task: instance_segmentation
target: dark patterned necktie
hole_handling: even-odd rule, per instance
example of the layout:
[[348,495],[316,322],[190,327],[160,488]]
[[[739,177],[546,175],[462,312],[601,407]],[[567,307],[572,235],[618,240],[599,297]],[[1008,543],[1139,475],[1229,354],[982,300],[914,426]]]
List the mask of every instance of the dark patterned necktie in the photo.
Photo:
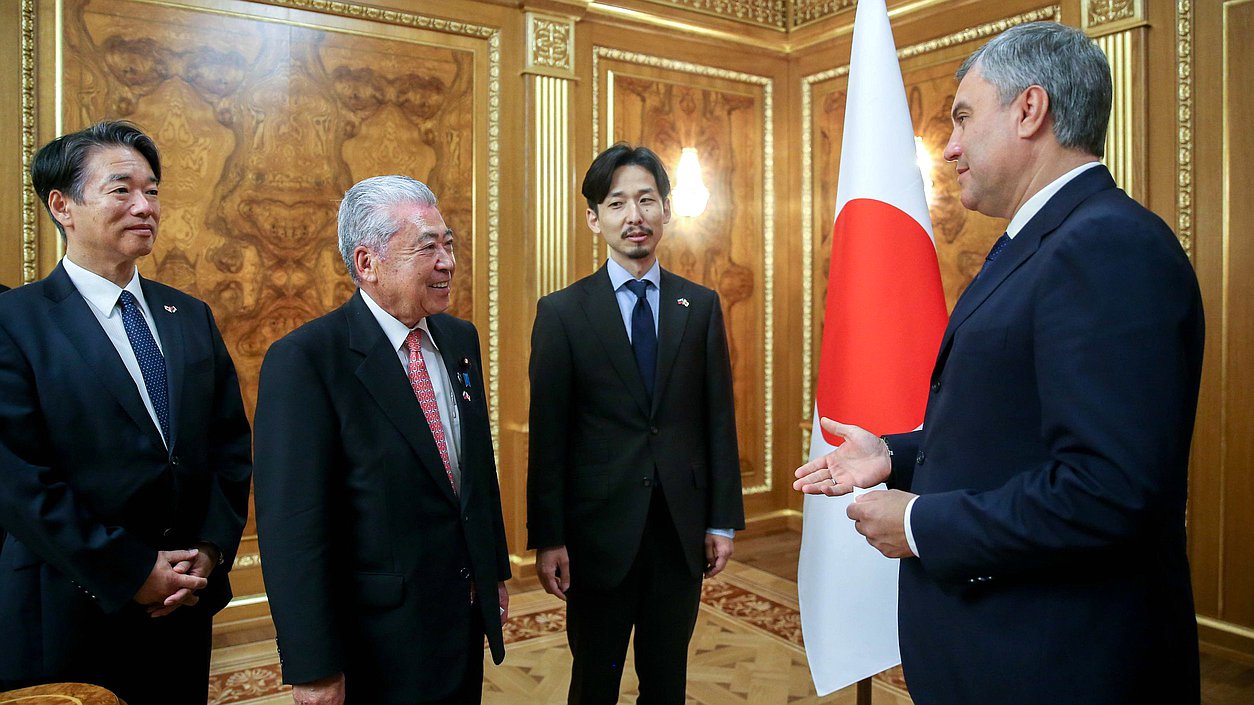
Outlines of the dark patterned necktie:
[[132,349],[137,359],[149,398],[159,421],[161,433],[169,445],[169,418],[167,377],[164,357],[156,343],[137,300],[131,292],[123,290],[118,303],[122,310],[122,322]]
[[649,282],[645,280],[632,280],[624,283],[637,297],[637,301],[633,309],[631,318],[632,346],[648,397],[651,401],[653,393],[658,344],[652,311],[646,295]]
[[1011,239],[1007,233],[1003,233],[996,241],[986,256],[985,261],[977,277],[983,274],[986,269],[994,262],[1001,253],[1010,243]]

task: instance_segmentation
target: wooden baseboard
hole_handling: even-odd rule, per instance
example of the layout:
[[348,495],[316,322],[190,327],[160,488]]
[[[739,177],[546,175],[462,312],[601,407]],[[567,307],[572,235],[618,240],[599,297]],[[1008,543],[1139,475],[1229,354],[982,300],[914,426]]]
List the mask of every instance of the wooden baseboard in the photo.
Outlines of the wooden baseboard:
[[1233,624],[1209,617],[1197,615],[1200,648],[1205,652],[1231,660],[1254,666],[1254,629]]

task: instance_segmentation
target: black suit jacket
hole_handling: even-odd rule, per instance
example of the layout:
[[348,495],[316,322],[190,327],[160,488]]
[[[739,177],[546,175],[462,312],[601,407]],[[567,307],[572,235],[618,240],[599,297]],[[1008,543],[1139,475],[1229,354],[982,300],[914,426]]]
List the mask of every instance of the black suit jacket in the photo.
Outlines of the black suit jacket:
[[605,266],[596,273],[539,300],[532,338],[528,503],[529,547],[568,546],[574,580],[599,587],[613,587],[625,576],[639,547],[655,479],[660,484],[694,578],[705,568],[704,535],[707,527],[743,529],[744,521],[730,363],[719,297],[715,292],[664,270],[661,277],[656,378],[652,400],[648,399]]
[[[305,683],[344,671],[351,702],[392,703],[439,696],[456,686],[467,658],[482,659],[482,652],[466,654],[466,636],[472,628],[468,589],[472,578],[493,658],[499,663],[504,654],[497,600],[497,583],[510,577],[477,332],[471,323],[443,314],[426,319],[456,391],[461,422],[460,497],[453,493],[429,427],[394,349],[358,291],[344,306],[295,330],[271,347],[262,366],[256,420],[256,507],[265,581],[278,636],[285,682]],[[463,370],[471,376],[469,386],[455,377]]]
[[[92,627],[107,614],[133,608],[131,599],[150,573],[159,549],[184,549],[204,539],[220,547],[225,563],[214,571],[197,607],[188,609],[216,612],[231,598],[227,576],[245,523],[250,474],[250,436],[236,374],[208,305],[169,287],[144,279],[141,285],[162,342],[168,374],[171,443],[168,451],[119,355],[61,264],[46,278],[0,296],[0,522],[8,533],[0,559],[0,621],[6,633],[0,644],[0,678],[16,680],[52,677],[73,665],[74,653],[106,646],[84,642],[101,637]],[[135,618],[148,619],[140,609]]]
[[919,494],[910,519],[921,558],[901,563],[899,611],[903,666],[912,693],[918,703],[1198,703],[1198,648],[1185,541],[1187,466],[1202,362],[1203,318],[1198,285],[1189,261],[1165,223],[1119,191],[1104,166],[1078,175],[1053,197],[959,300],[942,340],[922,431],[890,437],[895,485]]

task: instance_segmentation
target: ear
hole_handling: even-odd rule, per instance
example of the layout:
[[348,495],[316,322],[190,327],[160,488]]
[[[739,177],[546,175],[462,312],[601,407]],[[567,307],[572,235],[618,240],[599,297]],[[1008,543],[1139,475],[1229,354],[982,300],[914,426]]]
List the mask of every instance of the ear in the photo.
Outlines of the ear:
[[357,273],[358,280],[362,282],[377,283],[378,279],[377,266],[378,258],[374,253],[365,247],[358,245],[353,252],[353,263]]
[[1017,129],[1018,136],[1022,138],[1031,138],[1036,136],[1044,129],[1051,130],[1051,122],[1049,118],[1050,98],[1044,88],[1038,85],[1033,85],[1025,89],[1016,100],[1018,122]]
[[71,229],[73,225],[73,218],[69,206],[71,200],[64,193],[59,190],[52,190],[48,197],[48,208],[54,219],[60,224],[63,229]]
[[671,219],[671,200],[669,196],[663,199],[663,209],[664,215],[663,224],[668,224]]
[[599,218],[596,209],[591,208],[587,208],[585,215],[587,224],[592,231],[597,234],[601,234],[601,228],[599,224]]

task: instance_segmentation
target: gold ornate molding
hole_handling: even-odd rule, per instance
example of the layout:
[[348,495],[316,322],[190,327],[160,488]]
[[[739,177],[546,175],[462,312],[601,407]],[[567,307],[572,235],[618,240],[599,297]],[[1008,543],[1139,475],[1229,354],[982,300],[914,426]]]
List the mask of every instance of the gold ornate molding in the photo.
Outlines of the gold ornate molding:
[[[812,419],[814,411],[813,384],[814,357],[813,352],[814,281],[814,196],[812,148],[813,90],[815,85],[847,75],[849,71],[849,64],[804,76],[801,80],[801,151],[802,259],[802,371],[801,419]],[[899,49],[897,53],[899,61],[995,35],[1011,27],[1035,21],[1056,19],[1060,13],[1060,6],[1053,5],[966,29],[952,34]],[[803,421],[800,451],[802,459],[809,456],[811,426]]]
[[272,5],[376,22],[432,30],[441,32],[487,39],[500,32],[497,28],[394,10],[332,0],[254,0]]
[[1090,35],[1097,36],[1121,31],[1148,24],[1144,9],[1144,0],[1081,0],[1081,26]]
[[1176,10],[1177,20],[1176,24],[1177,88],[1177,237],[1186,253],[1192,258],[1193,202],[1193,79],[1192,74],[1193,52],[1192,26],[1193,18],[1192,0],[1177,0]]
[[23,0],[20,10],[21,54],[20,62],[21,80],[20,111],[21,115],[22,220],[22,283],[29,283],[37,279],[37,222],[39,205],[30,178],[30,166],[36,150],[36,81],[35,46],[36,42],[35,27],[35,0]]
[[570,18],[553,17],[527,12],[526,17],[527,51],[526,70],[530,72],[542,72],[566,78],[574,78],[574,20]]
[[[682,8],[724,18],[776,29],[786,29],[788,16],[787,6],[797,0],[649,0],[658,4]],[[829,1],[852,3],[853,0],[831,0]]]
[[[764,312],[762,349],[764,370],[763,406],[764,410],[763,425],[763,483],[742,488],[745,495],[770,492],[773,482],[774,380],[774,270],[775,224],[773,78],[600,46],[595,46],[593,52],[592,89],[593,111],[593,142],[594,156],[602,150],[599,121],[600,77],[600,60],[605,59],[761,86],[763,96],[763,189],[762,193],[764,290],[763,297]],[[612,72],[607,72],[607,95],[610,99],[607,121],[613,120],[612,91]],[[600,250],[593,246],[593,267],[600,265]]]
[[248,568],[255,568],[261,566],[261,559],[259,553],[239,553],[236,557],[232,565],[232,570],[236,570]]
[[856,0],[790,0],[790,28],[796,28],[827,17],[836,13],[856,6]]

